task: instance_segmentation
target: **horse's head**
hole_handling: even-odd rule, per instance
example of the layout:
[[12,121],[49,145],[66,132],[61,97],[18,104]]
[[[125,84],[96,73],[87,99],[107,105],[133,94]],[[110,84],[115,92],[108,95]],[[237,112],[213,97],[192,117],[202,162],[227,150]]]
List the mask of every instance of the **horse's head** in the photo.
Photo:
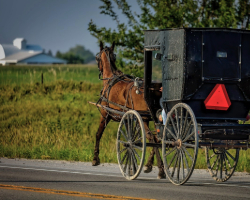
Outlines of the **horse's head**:
[[116,54],[114,54],[114,49],[115,45],[114,41],[111,47],[103,47],[103,43],[101,41],[100,43],[100,52],[96,54],[96,61],[98,64],[99,72],[100,70],[99,78],[105,74],[105,77],[103,78],[109,78],[109,77],[111,73],[111,77],[117,70],[117,68],[115,64],[116,58]]

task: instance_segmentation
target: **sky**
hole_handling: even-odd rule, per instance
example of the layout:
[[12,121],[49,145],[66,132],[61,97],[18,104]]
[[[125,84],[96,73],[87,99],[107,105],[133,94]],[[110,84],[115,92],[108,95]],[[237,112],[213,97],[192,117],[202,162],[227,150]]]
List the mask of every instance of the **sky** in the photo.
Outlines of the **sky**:
[[[40,45],[47,53],[50,49],[55,56],[56,51],[66,52],[72,47],[78,45],[82,45],[87,49],[96,54],[99,50],[97,39],[90,35],[88,28],[88,24],[91,19],[99,26],[115,29],[117,24],[108,16],[101,14],[99,8],[103,3],[99,0],[0,0],[0,44],[12,44],[15,38],[24,38],[27,40],[27,44],[31,44]],[[139,13],[139,8],[135,0],[128,0],[128,3],[132,6],[132,10]],[[120,14],[119,20],[122,22],[126,22],[126,18]]]

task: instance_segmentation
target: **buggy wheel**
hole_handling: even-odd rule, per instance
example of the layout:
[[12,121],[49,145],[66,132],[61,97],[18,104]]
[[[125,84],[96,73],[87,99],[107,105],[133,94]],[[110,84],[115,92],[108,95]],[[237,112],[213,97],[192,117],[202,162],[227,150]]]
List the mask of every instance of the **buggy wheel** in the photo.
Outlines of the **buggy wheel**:
[[224,182],[228,180],[233,174],[237,165],[239,157],[239,149],[231,149],[230,151],[225,149],[226,148],[214,148],[212,149],[206,148],[206,156],[207,166],[212,178],[218,182]]
[[126,179],[131,180],[136,179],[140,173],[142,169],[144,162],[146,146],[145,130],[143,121],[141,117],[137,111],[132,110],[125,113],[121,119],[117,134],[117,156],[118,162],[121,172]]
[[162,146],[162,154],[164,165],[164,169],[166,174],[168,178],[173,184],[177,185],[181,185],[185,183],[190,177],[194,169],[197,157],[199,141],[198,136],[198,129],[196,119],[194,114],[192,110],[188,105],[183,103],[179,103],[172,108],[168,114],[166,122],[163,133]]

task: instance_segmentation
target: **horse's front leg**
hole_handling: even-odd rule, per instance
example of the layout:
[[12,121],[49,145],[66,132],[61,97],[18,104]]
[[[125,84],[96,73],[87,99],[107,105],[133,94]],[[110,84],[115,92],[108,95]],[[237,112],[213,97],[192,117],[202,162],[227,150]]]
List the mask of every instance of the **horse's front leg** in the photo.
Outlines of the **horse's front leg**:
[[108,115],[106,119],[102,116],[101,115],[100,124],[98,130],[96,134],[96,143],[94,153],[94,157],[92,162],[92,166],[96,166],[100,164],[99,153],[99,146],[102,135],[105,129],[111,118]]

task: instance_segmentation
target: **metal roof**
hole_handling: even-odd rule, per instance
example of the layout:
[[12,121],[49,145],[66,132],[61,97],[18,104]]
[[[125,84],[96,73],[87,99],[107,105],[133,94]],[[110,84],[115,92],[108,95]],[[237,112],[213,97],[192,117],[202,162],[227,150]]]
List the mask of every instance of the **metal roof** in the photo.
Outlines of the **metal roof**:
[[20,61],[36,55],[41,54],[43,53],[39,51],[40,52],[35,51],[37,52],[33,51],[21,51],[17,53],[9,56],[3,59],[0,60],[3,61],[15,61],[19,62]]

